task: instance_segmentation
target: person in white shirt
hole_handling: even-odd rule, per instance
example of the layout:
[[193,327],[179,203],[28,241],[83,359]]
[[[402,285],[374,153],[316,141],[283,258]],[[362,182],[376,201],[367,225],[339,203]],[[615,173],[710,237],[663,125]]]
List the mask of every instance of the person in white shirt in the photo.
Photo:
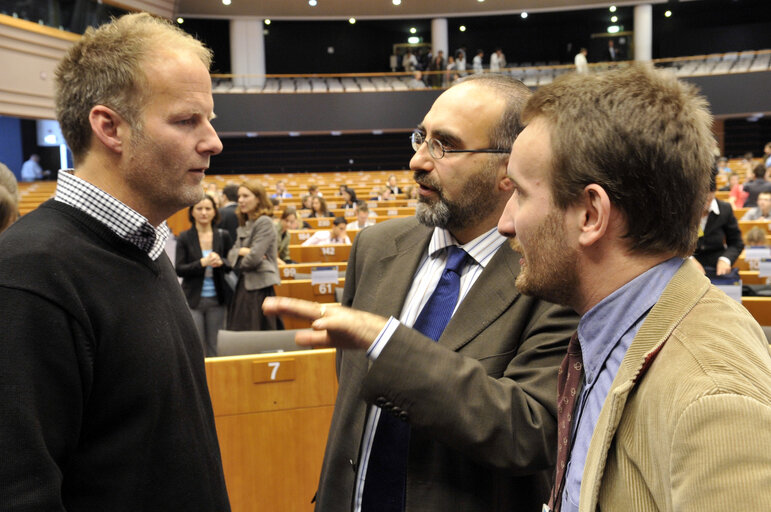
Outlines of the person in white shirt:
[[456,53],[455,60],[456,64],[456,68],[459,76],[464,76],[466,73],[466,55],[464,50],[460,49]]
[[496,48],[495,52],[491,55],[490,60],[490,72],[500,72],[500,70],[506,66],[506,60],[501,48]]
[[344,217],[336,217],[333,222],[332,230],[324,230],[318,231],[301,244],[304,246],[335,244],[351,244],[351,239],[346,235],[347,222]]
[[355,213],[357,220],[347,225],[347,229],[353,229],[358,230],[375,224],[375,222],[369,219],[369,208],[366,202],[362,201],[357,201],[355,209]]
[[581,48],[580,52],[576,55],[574,61],[576,68],[576,72],[584,74],[588,72],[588,63],[586,57],[588,53],[587,48]]
[[479,74],[483,72],[483,61],[484,51],[479,48],[476,55],[473,59],[473,69],[474,73]]

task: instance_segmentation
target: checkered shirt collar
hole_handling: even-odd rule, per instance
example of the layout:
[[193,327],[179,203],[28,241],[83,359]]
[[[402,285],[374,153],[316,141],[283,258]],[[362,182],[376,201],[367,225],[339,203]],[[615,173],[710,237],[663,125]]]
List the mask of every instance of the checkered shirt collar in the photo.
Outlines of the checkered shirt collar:
[[83,212],[104,224],[121,238],[136,246],[142,251],[148,254],[151,260],[157,260],[165,248],[166,242],[170,234],[170,229],[165,221],[156,228],[151,225],[145,217],[101,189],[74,175],[72,169],[59,171],[56,191],[54,199],[73,207]]

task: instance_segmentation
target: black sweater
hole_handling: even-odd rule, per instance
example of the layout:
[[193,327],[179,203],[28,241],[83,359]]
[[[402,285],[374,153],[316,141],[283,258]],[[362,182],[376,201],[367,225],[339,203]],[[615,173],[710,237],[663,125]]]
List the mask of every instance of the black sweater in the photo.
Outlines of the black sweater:
[[229,510],[200,342],[173,269],[165,253],[155,261],[102,224],[72,207],[50,200],[0,235],[0,304],[4,313],[0,333],[0,480],[0,507],[4,510],[133,511],[178,510],[211,512]]

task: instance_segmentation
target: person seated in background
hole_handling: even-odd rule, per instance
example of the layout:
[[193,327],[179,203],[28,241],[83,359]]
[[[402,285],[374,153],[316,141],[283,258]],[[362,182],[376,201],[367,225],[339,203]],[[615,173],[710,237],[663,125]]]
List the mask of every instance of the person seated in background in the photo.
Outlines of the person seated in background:
[[713,171],[710,184],[710,189],[699,226],[699,235],[696,250],[693,257],[706,274],[711,268],[718,276],[727,274],[745,246],[731,204],[715,199],[716,183],[716,172]]
[[771,221],[771,191],[764,191],[759,194],[757,200],[757,206],[747,211],[741,219],[743,221],[750,221],[767,220]]
[[301,197],[301,209],[309,211],[302,216],[308,216],[309,212],[312,211],[312,201],[313,197],[310,194],[306,194]]
[[350,238],[346,235],[347,222],[344,217],[336,217],[333,222],[332,230],[321,230],[316,232],[309,238],[302,243],[303,246],[337,244],[351,244]]
[[291,237],[289,230],[298,229],[298,219],[296,214],[296,210],[294,206],[288,206],[283,212],[278,220],[274,222],[277,236],[278,263],[281,264],[295,263],[290,258],[289,248]]
[[385,200],[386,201],[395,199],[391,190],[392,189],[385,187],[382,191],[381,195],[379,199],[381,200]]
[[744,184],[743,190],[748,193],[747,197],[744,204],[744,207],[757,207],[757,199],[760,193],[766,191],[771,191],[771,183],[765,179],[766,169],[762,163],[755,165],[752,171],[754,178]]
[[402,193],[402,189],[398,186],[396,176],[392,174],[388,177],[387,182],[386,188],[388,188],[394,195]]
[[357,219],[348,225],[348,229],[353,229],[358,230],[375,224],[375,222],[369,219],[370,214],[369,212],[369,208],[366,202],[362,201],[358,201],[356,204],[355,213]]
[[717,161],[718,171],[721,173],[728,174],[733,172],[731,168],[728,165],[728,159],[724,156],[720,156]]
[[426,84],[423,79],[422,71],[415,71],[411,79],[407,83],[407,87],[410,89],[419,89],[426,88]]
[[370,191],[369,196],[369,200],[377,201],[382,199],[383,188],[379,186],[374,186]]
[[418,198],[418,187],[410,185],[405,189],[405,193],[407,197],[407,199],[417,200]]
[[285,180],[279,180],[276,184],[276,192],[269,197],[273,198],[277,198],[281,199],[293,197],[292,194],[286,191]]
[[749,194],[743,190],[742,184],[740,182],[740,177],[738,173],[733,172],[728,176],[729,183],[720,189],[722,191],[729,191],[729,202],[734,209],[744,207],[745,201]]
[[346,186],[342,191],[342,195],[344,202],[341,207],[344,209],[355,209],[357,201],[356,194],[355,190]]
[[319,191],[319,189],[318,185],[312,184],[308,186],[308,194],[312,197],[319,196],[317,197],[322,197],[323,194]]
[[[765,230],[762,229],[756,226],[749,230],[744,237],[747,249],[769,248]],[[745,260],[749,267],[749,269],[757,271],[759,266],[759,259],[753,257],[749,257],[749,253],[745,253]]]
[[312,196],[311,203],[311,212],[309,217],[319,218],[328,217],[333,217],[333,214],[330,213],[326,202],[324,198],[319,196]]

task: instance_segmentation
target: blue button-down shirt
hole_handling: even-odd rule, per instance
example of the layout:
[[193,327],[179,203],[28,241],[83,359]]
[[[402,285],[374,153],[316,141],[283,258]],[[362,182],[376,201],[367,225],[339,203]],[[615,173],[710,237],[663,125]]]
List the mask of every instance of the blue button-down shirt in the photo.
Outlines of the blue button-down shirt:
[[578,333],[584,364],[584,385],[576,407],[576,419],[571,454],[566,473],[565,489],[563,493],[561,510],[565,512],[578,512],[578,507],[582,475],[591,438],[601,410],[623,358],[651,308],[656,304],[668,283],[683,263],[684,259],[677,257],[660,263],[613,292],[585,314],[579,322]]

